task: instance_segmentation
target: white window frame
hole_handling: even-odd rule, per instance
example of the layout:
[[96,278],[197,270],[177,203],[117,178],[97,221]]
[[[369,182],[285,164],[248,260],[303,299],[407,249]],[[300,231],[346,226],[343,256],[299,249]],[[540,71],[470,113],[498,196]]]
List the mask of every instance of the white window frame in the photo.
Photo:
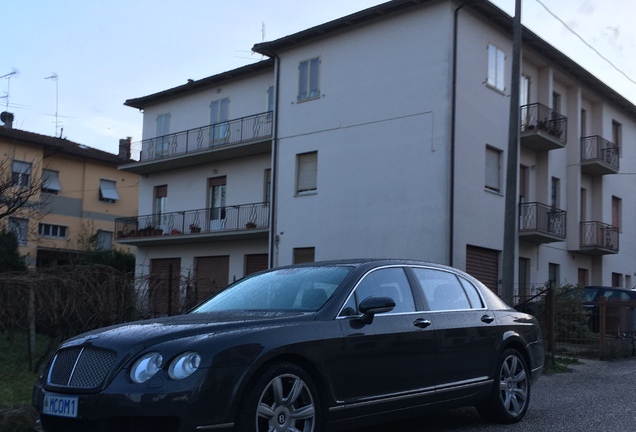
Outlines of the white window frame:
[[45,237],[58,238],[66,238],[68,233],[68,229],[66,226],[56,225],[52,224],[40,223],[38,228],[38,232],[39,236]]
[[210,145],[223,144],[228,142],[229,138],[229,119],[230,99],[226,97],[214,100],[210,104]]
[[485,178],[485,189],[491,191],[498,193],[501,193],[502,186],[501,182],[502,174],[501,176],[502,166],[501,164],[503,151],[487,144],[486,149]]
[[62,189],[61,184],[59,178],[59,172],[57,171],[46,169],[42,169],[42,183],[41,187],[42,191],[47,193],[58,194]]
[[169,113],[165,113],[157,115],[157,122],[155,150],[155,157],[161,157],[168,156],[170,152],[169,145],[170,124],[171,114]]
[[15,235],[19,246],[23,246],[27,245],[28,241],[28,219],[10,217],[8,225],[8,231],[13,232]]
[[12,181],[13,185],[19,187],[23,188],[27,188],[31,186],[32,165],[31,163],[17,160],[13,160],[12,165]]
[[506,56],[504,51],[492,44],[488,44],[487,48],[488,56],[487,86],[502,92],[505,92],[505,62]]
[[314,151],[296,155],[296,196],[317,194],[317,174],[318,152]]
[[320,97],[320,64],[321,62],[319,57],[316,57],[300,62],[298,69],[299,70],[298,91],[297,101],[301,101],[315,99]]
[[118,192],[117,193],[116,181],[107,179],[100,179],[99,190],[99,200],[101,201],[113,203],[117,202],[120,198]]

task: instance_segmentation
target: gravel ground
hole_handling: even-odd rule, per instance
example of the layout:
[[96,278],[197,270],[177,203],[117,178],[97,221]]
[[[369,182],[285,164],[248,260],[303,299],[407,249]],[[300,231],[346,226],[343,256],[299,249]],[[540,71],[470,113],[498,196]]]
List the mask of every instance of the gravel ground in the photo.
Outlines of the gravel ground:
[[360,429],[355,432],[440,432],[453,431],[470,432],[474,431],[487,432],[535,432],[539,431],[566,432],[600,431],[605,432],[636,432],[636,359],[607,362],[588,360],[581,360],[581,364],[570,366],[571,372],[543,375],[534,386],[529,409],[524,419],[519,423],[511,425],[496,425],[484,422],[472,408],[454,410],[413,420]]

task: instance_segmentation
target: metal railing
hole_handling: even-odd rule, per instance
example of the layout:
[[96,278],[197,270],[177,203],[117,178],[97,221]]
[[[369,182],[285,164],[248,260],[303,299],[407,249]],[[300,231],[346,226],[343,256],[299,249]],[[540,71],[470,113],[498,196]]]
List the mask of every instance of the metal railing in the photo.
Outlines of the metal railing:
[[597,135],[581,138],[581,161],[592,161],[603,162],[617,170],[619,169],[619,149],[617,145]]
[[536,130],[545,132],[563,142],[564,144],[567,140],[567,117],[544,105],[539,103],[532,104],[521,106],[521,132]]
[[581,247],[597,247],[614,251],[619,251],[619,231],[618,227],[603,223],[594,221],[589,221],[587,222],[581,222],[581,239],[580,241]]
[[536,202],[529,203],[521,203],[519,215],[519,232],[530,231],[535,231],[566,238],[566,211],[554,208],[550,206]]
[[155,214],[145,215],[135,217],[117,218],[115,222],[116,239],[123,239],[133,237],[155,237],[169,235],[185,235],[205,233],[226,232],[269,228],[269,202],[238,205]]
[[261,139],[272,138],[272,111],[254,115],[178,132],[141,141],[132,145],[133,158],[141,162],[176,156],[224,146],[234,144],[244,143]]

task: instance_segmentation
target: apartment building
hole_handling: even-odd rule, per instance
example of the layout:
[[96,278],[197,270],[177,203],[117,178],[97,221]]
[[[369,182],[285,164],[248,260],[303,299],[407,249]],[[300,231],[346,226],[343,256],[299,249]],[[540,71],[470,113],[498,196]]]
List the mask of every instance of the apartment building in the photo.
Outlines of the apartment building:
[[[27,202],[16,212],[2,219],[2,227],[15,233],[18,240],[20,254],[26,257],[27,266],[32,269],[73,263],[73,258],[91,248],[109,249],[114,246],[114,227],[116,218],[137,214],[139,175],[119,171],[117,166],[129,160],[130,140],[120,140],[120,154],[116,155],[60,138],[42,135],[13,128],[13,114],[4,112],[2,117],[4,124],[0,129],[0,155],[2,159],[3,174],[14,185],[6,191],[9,198],[17,195],[20,190],[30,195]],[[134,248],[125,246],[129,251]]]
[[[512,18],[488,2],[466,5],[452,0],[394,0],[274,41],[256,44],[252,50],[267,56],[267,60],[126,102],[127,106],[144,110],[143,141],[138,145],[139,161],[121,166],[122,170],[142,175],[138,218],[118,221],[123,243],[137,245],[137,263],[147,274],[171,272],[215,281],[209,293],[254,270],[297,262],[360,257],[397,257],[423,259],[456,266],[478,277],[496,293],[500,290],[512,48]],[[636,210],[636,201],[629,192],[635,171],[636,106],[527,29],[524,28],[521,87],[516,284],[514,292],[527,296],[548,282],[614,285],[631,288],[636,270],[636,224],[627,216]],[[162,227],[151,235],[140,234],[141,227]]]

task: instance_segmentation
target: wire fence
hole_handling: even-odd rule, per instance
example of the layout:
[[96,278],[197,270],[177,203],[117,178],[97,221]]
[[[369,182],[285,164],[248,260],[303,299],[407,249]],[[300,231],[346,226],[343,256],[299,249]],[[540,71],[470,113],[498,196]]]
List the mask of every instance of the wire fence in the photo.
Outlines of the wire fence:
[[532,314],[538,319],[543,332],[546,351],[552,358],[559,355],[566,356],[578,356],[608,359],[632,356],[636,355],[636,301],[613,301],[601,296],[598,301],[590,301],[585,298],[583,288],[575,285],[567,285],[554,288],[549,286],[533,296],[515,298],[515,309]]

